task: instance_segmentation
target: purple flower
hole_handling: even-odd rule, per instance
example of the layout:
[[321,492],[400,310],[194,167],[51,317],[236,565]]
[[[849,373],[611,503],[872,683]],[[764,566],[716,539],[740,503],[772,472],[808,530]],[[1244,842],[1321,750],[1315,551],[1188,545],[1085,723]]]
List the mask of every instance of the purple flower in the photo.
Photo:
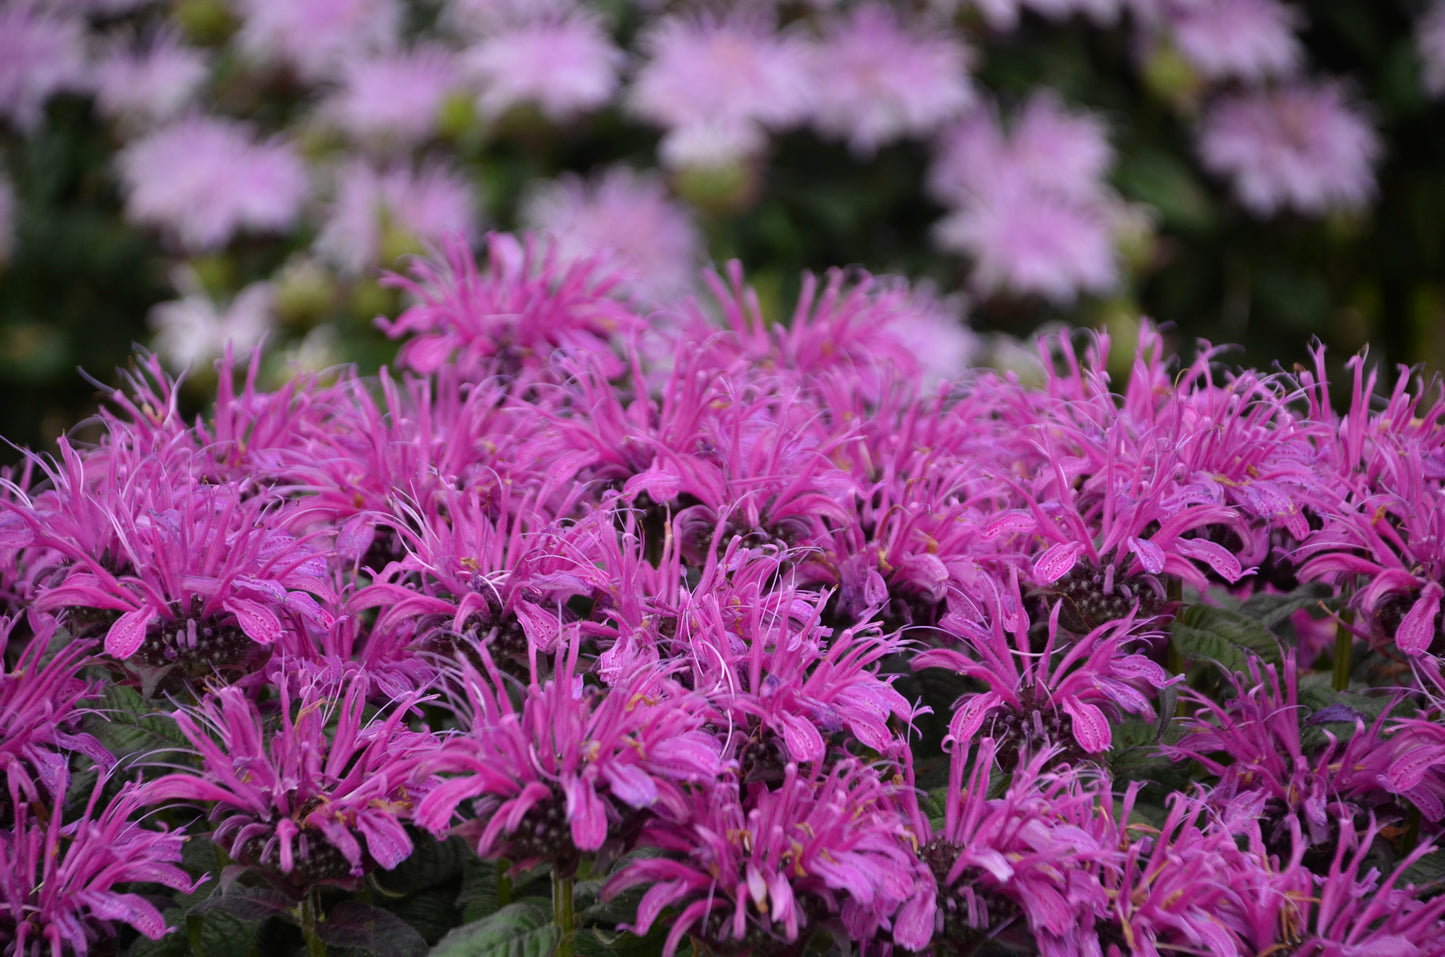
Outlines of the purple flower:
[[[683,821],[655,819],[644,828],[640,844],[662,850],[665,856],[633,859],[605,888],[608,896],[639,885],[647,885],[631,930],[645,935],[668,908],[676,909],[662,953],[672,957],[687,933],[726,953],[743,946],[780,946],[806,940],[820,916],[839,915],[834,931],[857,941],[888,927],[918,891],[918,868],[907,848],[905,825],[892,801],[892,788],[880,782],[877,772],[851,757],[829,768],[815,764],[809,773],[790,763],[776,788],[724,779],[709,791],[696,791],[690,796]],[[904,934],[909,949],[921,948],[927,937]]]
[[151,37],[143,43],[116,44],[93,69],[96,106],[108,118],[139,127],[167,121],[178,115],[190,102],[209,74],[208,58],[201,50],[183,45],[175,32],[163,31]]
[[1304,61],[1304,51],[1296,35],[1303,22],[1298,8],[1273,0],[1185,0],[1169,5],[1167,16],[1169,32],[1182,57],[1208,81],[1235,79],[1256,85],[1270,78],[1287,77],[1297,73]]
[[525,199],[519,216],[525,227],[547,237],[557,251],[559,262],[570,263],[597,257],[626,278],[620,288],[628,297],[649,305],[669,304],[695,289],[703,257],[702,236],[688,211],[669,197],[665,185],[656,176],[637,173],[627,167],[615,166],[585,181],[570,174],[537,186]]
[[[462,656],[456,705],[464,730],[446,741],[424,767],[447,778],[417,805],[416,822],[440,835],[450,830],[465,835],[482,857],[505,857],[519,867],[548,859],[561,871],[574,873],[583,855],[598,851],[611,838],[622,842],[653,814],[675,819],[687,813],[684,786],[713,781],[722,771],[718,743],[702,726],[710,714],[704,705],[656,668],[623,674],[609,687],[590,686],[578,668],[580,639],[574,633],[559,646],[549,667],[532,647],[530,678],[515,704],[512,688],[484,646],[475,647],[482,667],[475,668]],[[465,803],[460,824],[454,817]]]
[[814,74],[813,122],[824,134],[847,140],[855,154],[870,155],[880,146],[907,136],[926,136],[960,114],[975,99],[967,74],[970,54],[964,44],[944,29],[909,29],[890,6],[875,2],[861,5],[831,21],[811,56]]
[[85,54],[85,25],[82,19],[60,13],[42,0],[11,0],[0,12],[0,119],[5,119],[22,131],[33,131],[41,121],[45,102],[58,91],[80,89],[88,81]]
[[1417,21],[1415,38],[1416,48],[1422,64],[1422,82],[1426,91],[1436,98],[1445,93],[1445,0],[1435,0]]
[[603,107],[615,93],[624,56],[612,41],[601,18],[590,11],[579,10],[559,17],[532,20],[490,33],[462,54],[463,68],[478,88],[478,107],[483,117],[494,122],[516,108],[532,108],[554,123],[563,123]]
[[1376,190],[1374,168],[1382,152],[1381,140],[1364,113],[1352,102],[1341,83],[1325,81],[1222,96],[1207,109],[1199,130],[1199,151],[1203,164],[1211,171],[1230,180],[1238,199],[1253,215],[1266,217],[1286,209],[1310,216],[1362,207],[1371,200]]
[[179,771],[150,783],[146,797],[152,803],[183,801],[210,804],[211,837],[240,865],[265,875],[280,888],[298,895],[326,882],[351,885],[374,865],[390,870],[412,853],[412,842],[403,825],[435,782],[420,766],[438,743],[431,733],[409,731],[404,723],[423,696],[406,695],[373,717],[366,714],[372,679],[365,673],[335,661],[278,660],[270,677],[279,697],[275,710],[264,709],[237,687],[215,688],[200,704],[175,712],[176,725],[200,759],[200,772]]
[[724,19],[668,15],[651,23],[637,42],[646,59],[635,78],[627,103],[636,116],[667,131],[660,148],[663,161],[670,166],[717,167],[758,154],[765,144],[767,131],[781,130],[802,121],[809,109],[813,90],[806,45],[793,34],[779,33],[765,17],[739,12]]
[[307,169],[289,145],[275,140],[258,142],[250,125],[197,115],[179,120],[124,147],[115,158],[126,196],[125,213],[132,221],[160,229],[190,251],[218,249],[240,231],[275,232],[287,230],[295,220],[308,191]]
[[159,909],[144,895],[127,889],[127,884],[154,883],[185,893],[192,893],[204,879],[193,881],[178,865],[186,838],[182,833],[148,829],[131,819],[152,799],[149,786],[126,783],[114,797],[103,801],[108,780],[103,774],[95,785],[82,812],[68,821],[58,806],[23,802],[15,806],[13,818],[0,834],[0,948],[19,957],[57,956],[67,951],[84,955],[96,944],[114,940],[124,924],[154,941],[170,931]]
[[460,70],[451,51],[441,46],[419,45],[414,50],[351,60],[345,64],[338,78],[339,88],[323,100],[319,107],[319,114],[356,141],[385,149],[408,148],[423,142],[436,133],[445,97],[460,86]]
[[318,254],[347,274],[358,274],[378,265],[389,266],[401,255],[455,238],[469,242],[475,239],[478,229],[477,205],[473,183],[448,167],[428,163],[414,170],[402,164],[379,168],[359,160],[340,169],[335,197],[315,244]]
[[275,63],[296,71],[304,81],[314,81],[337,74],[353,59],[391,50],[398,40],[402,24],[403,8],[396,0],[235,0],[235,11],[242,24],[236,40],[246,54],[263,63]]
[[184,298],[156,304],[151,310],[148,322],[155,331],[154,347],[169,364],[182,369],[195,368],[228,355],[248,352],[256,348],[275,326],[275,286],[268,282],[251,283],[243,288],[224,306],[217,303],[206,291],[198,275],[190,267],[180,266],[173,271],[172,282]]

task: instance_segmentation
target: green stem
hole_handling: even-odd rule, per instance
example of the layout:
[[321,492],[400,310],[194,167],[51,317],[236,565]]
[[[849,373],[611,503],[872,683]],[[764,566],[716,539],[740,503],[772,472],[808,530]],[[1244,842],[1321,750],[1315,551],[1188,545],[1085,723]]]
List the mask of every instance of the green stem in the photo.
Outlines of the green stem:
[[1337,631],[1333,668],[1333,688],[1337,691],[1344,691],[1348,689],[1352,669],[1353,647],[1353,634],[1349,626],[1353,623],[1353,613],[1349,608],[1341,613]]
[[574,957],[576,923],[573,887],[574,882],[572,877],[560,877],[554,869],[552,876],[554,920],[561,930],[561,936],[553,957]]
[[327,951],[326,946],[317,933],[318,913],[319,909],[315,894],[311,893],[304,898],[300,905],[300,922],[308,957],[326,957]]
[[511,864],[506,858],[496,860],[496,875],[498,907],[504,907],[512,903],[513,891],[512,883],[509,873]]

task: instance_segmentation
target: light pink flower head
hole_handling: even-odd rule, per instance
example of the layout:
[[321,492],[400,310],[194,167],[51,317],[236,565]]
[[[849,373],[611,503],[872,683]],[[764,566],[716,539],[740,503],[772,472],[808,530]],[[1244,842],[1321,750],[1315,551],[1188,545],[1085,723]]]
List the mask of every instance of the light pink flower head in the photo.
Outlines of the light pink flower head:
[[1101,200],[1083,200],[1036,188],[1024,181],[1004,182],[938,223],[935,238],[941,247],[963,253],[973,260],[972,284],[983,295],[1004,291],[1037,295],[1056,304],[1069,305],[1079,292],[1104,292],[1116,284],[1118,275],[1113,224],[1108,204]]
[[991,192],[1005,182],[1023,182],[1031,186],[1081,200],[1098,196],[1114,156],[1104,121],[1094,114],[1067,108],[1051,91],[1041,91],[1033,94],[1006,133],[995,116],[985,110],[976,111],[944,137],[929,178],[930,190],[940,199],[953,204]]
[[525,228],[548,236],[562,262],[590,261],[600,256],[607,266],[628,276],[623,288],[628,294],[648,304],[659,304],[692,291],[702,256],[702,238],[687,210],[672,200],[657,177],[637,173],[626,167],[616,167],[586,181],[572,175],[541,185],[524,201],[520,217]]
[[175,33],[166,31],[141,44],[118,45],[93,68],[96,106],[102,114],[112,119],[147,124],[163,122],[176,116],[188,105],[208,75],[207,56],[199,49],[183,45]]
[[1361,109],[1352,103],[1341,83],[1319,82],[1227,95],[1215,102],[1202,120],[1199,137],[1200,156],[1206,168],[1230,180],[1241,203],[1256,216],[1268,216],[1287,208],[1309,216],[1336,210],[1364,207],[1375,193],[1374,167],[1383,149],[1378,135]]
[[576,13],[581,7],[580,0],[447,0],[440,15],[441,22],[450,30],[468,37],[480,38],[520,26],[539,22],[554,21]]
[[920,31],[907,28],[891,7],[875,2],[860,6],[833,22],[812,56],[815,73],[814,123],[824,134],[847,139],[854,152],[868,156],[882,145],[902,137],[927,135],[961,113],[975,98],[967,75],[969,52],[962,42],[945,30]]
[[173,283],[184,298],[158,304],[150,311],[149,322],[155,332],[154,345],[157,353],[173,368],[199,367],[226,354],[228,345],[236,356],[246,356],[260,343],[275,323],[275,291],[270,283],[258,282],[245,287],[226,306],[219,305],[205,290],[193,269],[185,268],[174,272]]
[[[381,170],[359,161],[341,170],[334,202],[317,241],[317,252],[344,272],[355,274],[382,263],[383,258],[402,250],[388,248],[388,239],[401,240],[403,247],[439,242],[458,233],[473,241],[479,228],[472,184],[462,175],[440,165],[423,165],[418,171],[400,164]],[[388,230],[401,231],[399,236],[389,234]]]
[[460,86],[460,72],[451,53],[441,46],[423,46],[409,52],[357,59],[346,64],[340,74],[340,87],[323,102],[320,112],[327,120],[349,136],[368,145],[392,145],[407,147],[423,142],[436,132],[443,101],[447,94]]
[[[1028,9],[1052,20],[1060,21],[1081,13],[1098,23],[1105,24],[1113,22],[1127,5],[1127,0],[968,0],[967,5],[976,9],[992,29],[1007,31],[1016,28],[1023,11]],[[960,4],[959,0],[933,0],[933,6],[950,15]]]
[[510,27],[488,35],[463,54],[464,69],[479,87],[478,105],[485,118],[496,119],[515,107],[532,106],[553,122],[565,122],[603,107],[615,93],[624,56],[612,41],[601,19],[587,11],[566,16],[543,19]]
[[0,7],[0,120],[6,120],[23,131],[33,130],[40,122],[45,102],[56,92],[83,87],[86,79],[84,44],[85,28],[83,20],[55,12],[37,0],[13,0]]
[[195,115],[178,121],[124,147],[116,158],[126,198],[125,213],[131,221],[159,228],[177,239],[188,250],[208,250],[220,247],[239,231],[276,232],[291,227],[308,192],[307,169],[290,145],[274,140],[257,142],[252,126],[229,120]]
[[1422,82],[1427,92],[1437,97],[1445,93],[1445,0],[1434,0],[1430,7],[1418,21],[1416,27],[1416,48],[1422,62]]
[[[628,103],[636,117],[669,131],[661,147],[665,162],[719,165],[742,157],[766,142],[765,131],[787,128],[803,119],[811,106],[813,91],[807,46],[794,35],[776,32],[771,22],[761,17],[737,14],[725,19],[667,16],[657,20],[641,37],[638,45],[648,59],[636,75]],[[731,146],[740,151],[733,155],[699,155],[701,145]]]
[[295,70],[304,80],[314,81],[333,74],[353,59],[393,48],[399,38],[402,22],[402,7],[396,0],[234,0],[233,6],[242,23],[237,40],[246,54],[262,62],[280,64]]
[[1295,32],[1302,24],[1303,19],[1297,8],[1272,0],[1189,0],[1172,5],[1168,13],[1169,29],[1180,55],[1205,79],[1215,81],[1232,78],[1256,84],[1268,78],[1289,76],[1297,72],[1305,61],[1303,48]]

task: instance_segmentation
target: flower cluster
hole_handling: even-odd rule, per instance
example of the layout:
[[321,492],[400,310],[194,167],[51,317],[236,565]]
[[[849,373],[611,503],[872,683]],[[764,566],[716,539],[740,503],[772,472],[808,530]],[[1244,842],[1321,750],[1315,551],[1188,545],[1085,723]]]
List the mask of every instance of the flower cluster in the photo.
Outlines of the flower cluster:
[[[671,957],[690,939],[716,953],[798,955],[831,936],[869,951],[1242,954],[1371,946],[1431,954],[1445,927],[1439,890],[1424,880],[1445,827],[1445,710],[1438,518],[1445,480],[1445,415],[1409,377],[1375,403],[1373,373],[1354,360],[1347,407],[1332,405],[1322,356],[1291,376],[1225,371],[1211,347],[1177,365],[1146,326],[1122,381],[1110,380],[1103,334],[1041,339],[1033,380],[958,363],[936,302],[898,282],[842,272],[807,282],[788,326],[777,324],[736,265],[707,281],[713,294],[644,311],[615,291],[630,278],[609,251],[577,260],[526,236],[492,235],[481,263],[461,244],[402,278],[411,305],[381,326],[400,343],[398,370],[301,376],[273,393],[222,361],[214,410],[186,424],[175,383],[148,361],[105,403],[93,445],[67,440],[7,480],[0,501],[0,580],[19,659],[0,687],[0,757],[12,810],[0,851],[20,869],[77,867],[74,878],[5,889],[0,927],[26,951],[51,915],[66,915],[60,947],[79,951],[121,921],[152,937],[175,921],[137,895],[192,890],[201,873],[175,867],[181,832],[216,845],[219,883],[191,918],[246,901],[318,944],[363,911],[374,924],[454,911],[459,872],[397,890],[450,848],[526,903],[549,874],[559,934],[634,932]],[[79,811],[74,769],[140,775]],[[118,732],[125,707],[141,711],[151,754]],[[346,896],[369,882],[412,903],[363,905]],[[128,856],[122,868],[85,843],[93,829]],[[1048,108],[1038,116],[1084,136],[1093,127]],[[580,915],[571,905],[583,880],[604,898]],[[499,921],[514,913],[494,897],[472,916]],[[1369,861],[1402,862],[1384,879]]]

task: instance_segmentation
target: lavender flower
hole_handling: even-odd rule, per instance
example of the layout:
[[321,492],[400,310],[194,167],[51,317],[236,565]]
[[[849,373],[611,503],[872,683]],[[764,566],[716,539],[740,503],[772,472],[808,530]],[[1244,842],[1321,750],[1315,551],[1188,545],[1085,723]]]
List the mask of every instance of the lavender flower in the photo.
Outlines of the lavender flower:
[[1374,167],[1381,153],[1380,139],[1367,118],[1337,82],[1299,83],[1266,91],[1225,95],[1210,106],[1200,125],[1199,152],[1205,167],[1230,180],[1240,202],[1254,215],[1265,217],[1287,209],[1306,215],[1320,215],[1338,209],[1356,209],[1367,204],[1375,192]]
[[469,180],[445,166],[429,164],[414,170],[400,164],[379,169],[358,160],[339,171],[335,198],[315,243],[318,254],[347,274],[355,275],[377,265],[389,265],[402,254],[450,239],[475,240],[478,228],[474,187]]
[[294,70],[304,80],[313,82],[336,74],[352,59],[391,50],[397,42],[402,24],[403,8],[396,0],[235,0],[236,12],[242,24],[236,40],[245,53],[263,63],[275,63]]
[[600,17],[581,10],[554,18],[536,19],[489,34],[462,54],[463,67],[479,89],[478,106],[485,119],[495,121],[516,108],[532,108],[552,122],[563,123],[600,108],[611,99],[617,87],[624,54],[613,44]]
[[630,110],[643,120],[668,131],[660,147],[663,163],[675,167],[718,167],[757,155],[765,144],[767,131],[787,128],[805,118],[813,93],[806,47],[793,34],[778,33],[770,22],[759,16],[737,13],[725,19],[686,18],[680,15],[665,16],[650,25],[638,42],[647,59],[635,77],[628,99]]
[[170,930],[158,908],[142,894],[125,889],[131,883],[154,883],[185,893],[193,892],[202,879],[194,881],[179,866],[184,834],[145,828],[132,819],[152,799],[149,787],[127,783],[114,798],[104,801],[107,779],[101,775],[79,815],[67,822],[59,807],[18,803],[8,827],[0,833],[0,946],[18,957],[56,957],[67,950],[84,955],[96,944],[114,940],[123,924],[155,941]]
[[339,87],[318,106],[320,115],[356,141],[382,149],[407,148],[420,144],[436,133],[445,97],[461,86],[461,72],[453,54],[447,48],[434,45],[421,45],[410,51],[351,60],[345,64],[338,78]]
[[1182,57],[1208,81],[1235,79],[1256,85],[1270,78],[1288,77],[1296,73],[1304,63],[1304,51],[1295,33],[1303,24],[1298,9],[1275,0],[1184,0],[1167,7],[1168,30]]
[[854,153],[867,156],[889,142],[907,136],[926,136],[954,118],[974,101],[967,75],[970,54],[960,41],[945,31],[908,29],[891,7],[875,2],[862,5],[833,21],[812,53],[814,94],[811,110],[814,123],[824,134],[847,140]]
[[58,12],[42,0],[13,0],[0,11],[0,116],[22,131],[34,130],[40,123],[45,102],[57,92],[83,88],[88,80],[84,47],[84,24],[81,19]]
[[307,171],[290,146],[275,140],[258,142],[250,125],[196,115],[178,121],[125,146],[115,159],[126,195],[126,216],[138,223],[159,228],[189,250],[202,251],[218,248],[241,231],[278,232],[291,227],[308,192]]
[[232,300],[223,307],[211,299],[193,269],[178,266],[172,275],[173,283],[184,298],[158,304],[152,308],[148,321],[155,331],[155,349],[171,364],[182,369],[201,366],[236,351],[247,352],[257,347],[275,325],[275,287],[269,282],[252,283],[240,290]]
[[196,706],[175,712],[176,725],[200,757],[201,772],[179,771],[150,783],[146,798],[152,803],[179,801],[210,803],[211,836],[237,863],[266,875],[275,885],[298,896],[323,883],[352,884],[374,866],[391,870],[412,852],[412,842],[403,825],[416,802],[425,798],[435,781],[419,766],[438,743],[433,734],[409,731],[403,723],[423,696],[406,695],[372,718],[364,714],[371,685],[370,676],[337,662],[279,659],[272,682],[280,697],[273,720],[237,687],[218,688]]
[[598,257],[611,269],[626,277],[621,289],[640,303],[659,305],[679,299],[694,288],[702,259],[702,236],[688,211],[670,198],[660,179],[617,165],[584,181],[570,174],[536,187],[524,201],[519,216],[525,227],[550,239],[561,262],[570,263]]
[[142,43],[116,44],[105,58],[93,67],[96,104],[101,114],[134,127],[141,127],[172,120],[189,104],[209,74],[208,58],[202,51],[182,44],[175,32],[165,31],[152,36]]

